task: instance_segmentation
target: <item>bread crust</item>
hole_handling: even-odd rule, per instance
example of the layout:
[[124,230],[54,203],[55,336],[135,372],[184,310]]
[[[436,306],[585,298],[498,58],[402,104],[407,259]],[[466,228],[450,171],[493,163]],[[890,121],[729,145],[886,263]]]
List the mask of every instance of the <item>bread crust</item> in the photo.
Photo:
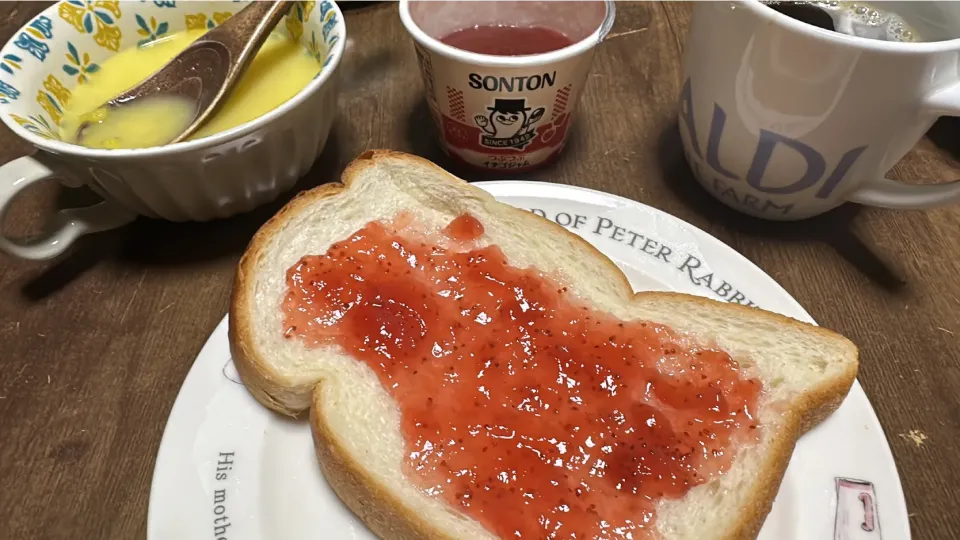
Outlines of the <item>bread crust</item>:
[[[256,233],[238,264],[229,315],[229,341],[234,363],[245,386],[261,404],[279,413],[295,417],[308,408],[317,457],[326,479],[342,501],[379,537],[392,540],[438,540],[451,538],[417,515],[368,474],[367,470],[346,451],[343,443],[325,421],[322,403],[323,381],[316,385],[309,399],[304,399],[305,388],[288,388],[254,344],[251,314],[247,307],[252,305],[254,274],[268,242],[297,213],[323,199],[344,192],[364,170],[382,159],[403,160],[415,165],[441,171],[440,167],[422,158],[389,150],[368,150],[348,165],[343,174],[341,183],[327,184],[299,194],[290,201]],[[800,436],[832,413],[844,399],[857,376],[858,350],[852,342],[832,331],[778,314],[738,304],[724,303],[687,294],[655,291],[634,293],[626,276],[610,259],[585,240],[553,222],[517,208],[518,216],[554,227],[554,232],[573,238],[612,269],[620,279],[624,298],[639,300],[659,299],[700,309],[721,309],[750,318],[761,318],[781,326],[792,327],[837,343],[851,354],[853,361],[844,372],[800,396],[798,405],[788,411],[761,468],[762,481],[743,508],[735,525],[720,538],[724,540],[755,540],[771,508],[796,443]],[[481,190],[443,171],[448,180],[462,189]]]

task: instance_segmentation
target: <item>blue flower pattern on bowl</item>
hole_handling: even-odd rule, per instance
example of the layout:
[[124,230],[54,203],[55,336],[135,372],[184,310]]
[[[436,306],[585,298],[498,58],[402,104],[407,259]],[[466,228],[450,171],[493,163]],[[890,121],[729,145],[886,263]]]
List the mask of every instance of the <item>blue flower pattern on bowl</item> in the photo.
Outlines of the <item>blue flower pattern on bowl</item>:
[[50,50],[49,45],[44,41],[49,40],[53,37],[52,28],[52,22],[48,17],[41,15],[29,23],[25,31],[20,33],[14,42],[17,47],[43,62]]
[[[238,9],[232,5],[246,2],[183,2],[157,0],[132,3],[113,0],[65,0],[53,5],[30,21],[0,52],[0,113],[34,135],[58,140],[57,129],[63,108],[69,99],[71,87],[84,82],[99,70],[103,62],[117,51],[146,44],[161,37],[182,31],[200,22],[206,28],[212,28]],[[298,31],[296,37],[312,56],[322,62],[324,73],[335,57],[334,46],[341,40],[337,13],[330,0],[298,2],[287,16],[286,24],[278,25],[278,30],[292,37],[291,28]]]
[[13,54],[4,54],[0,60],[0,69],[1,69],[9,74],[13,75],[13,71],[21,69],[22,58]]
[[63,71],[70,76],[76,76],[79,85],[87,81],[87,75],[95,73],[99,70],[99,65],[95,63],[91,62],[89,53],[80,54],[77,49],[71,42],[67,42],[68,53],[66,55],[67,63],[62,66]]
[[136,32],[144,38],[138,41],[138,46],[142,46],[155,40],[167,34],[169,27],[169,22],[162,22],[158,23],[156,18],[151,16],[148,23],[141,15],[136,14],[135,18],[139,27]]
[[5,104],[9,103],[14,100],[18,99],[20,92],[10,84],[0,80],[0,104]]

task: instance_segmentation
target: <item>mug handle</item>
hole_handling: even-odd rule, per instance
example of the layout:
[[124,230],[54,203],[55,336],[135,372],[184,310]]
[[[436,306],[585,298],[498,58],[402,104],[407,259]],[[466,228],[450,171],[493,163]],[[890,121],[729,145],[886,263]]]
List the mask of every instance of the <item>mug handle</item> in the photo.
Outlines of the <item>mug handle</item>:
[[[0,230],[0,250],[17,257],[29,260],[47,260],[60,255],[81,235],[115,228],[127,224],[135,218],[135,214],[113,202],[105,200],[90,207],[60,210],[47,225],[47,231],[37,237],[25,242],[18,242],[6,237]],[[28,156],[19,158],[0,166],[0,223],[1,223],[15,196],[26,187],[37,182],[55,178],[57,174],[35,158]]]
[[[899,182],[881,176],[879,180],[869,183],[852,193],[848,198],[852,202],[868,205],[900,209],[924,209],[960,201],[960,179],[940,184],[915,185]],[[960,116],[960,82],[927,97],[921,106],[926,111],[941,116],[947,115]]]

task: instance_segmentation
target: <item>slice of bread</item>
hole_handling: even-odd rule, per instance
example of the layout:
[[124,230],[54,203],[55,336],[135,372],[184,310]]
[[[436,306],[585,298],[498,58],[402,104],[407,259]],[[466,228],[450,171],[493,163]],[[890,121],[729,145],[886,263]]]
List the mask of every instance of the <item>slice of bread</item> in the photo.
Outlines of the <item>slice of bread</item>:
[[745,372],[763,382],[758,415],[762,435],[759,442],[737,449],[734,462],[723,476],[691,489],[682,499],[658,502],[655,538],[702,540],[755,538],[769,510],[798,437],[832,412],[844,398],[857,375],[858,351],[854,344],[834,332],[762,310],[683,294],[655,292],[633,293],[626,278],[612,262],[579,237],[535,214],[508,206],[423,159],[392,151],[369,151],[347,166],[342,184],[325,185],[298,195],[256,233],[239,265],[230,313],[230,343],[234,362],[245,385],[258,401],[281,414],[295,415],[309,409],[320,467],[336,493],[376,534],[385,539],[479,539],[495,537],[480,524],[438,498],[426,495],[405,474],[400,411],[371,368],[332,346],[309,348],[299,339],[285,339],[281,303],[287,290],[286,273],[302,256],[324,254],[332,243],[346,238],[372,221],[390,218],[403,211],[438,229],[466,211],[481,221],[485,230],[481,242],[499,245],[511,265],[565,277],[565,284],[583,301],[625,320],[639,319],[664,324],[694,339],[713,343],[729,353]]

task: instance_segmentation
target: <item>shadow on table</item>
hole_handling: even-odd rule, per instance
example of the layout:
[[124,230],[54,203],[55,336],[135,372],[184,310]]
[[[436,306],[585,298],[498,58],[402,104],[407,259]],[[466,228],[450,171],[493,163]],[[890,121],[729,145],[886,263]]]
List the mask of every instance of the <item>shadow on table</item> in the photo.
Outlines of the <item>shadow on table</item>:
[[745,215],[719,202],[697,182],[683,155],[682,145],[677,125],[673,123],[661,134],[658,151],[662,173],[668,187],[683,203],[709,220],[720,222],[738,232],[752,237],[771,238],[782,241],[804,241],[815,240],[830,245],[837,253],[869,278],[884,288],[893,291],[899,289],[907,283],[893,271],[888,263],[881,258],[854,233],[851,224],[862,208],[858,205],[848,204],[816,217],[796,222],[781,222],[764,220]]
[[438,130],[431,115],[429,107],[425,99],[418,99],[415,106],[409,112],[406,125],[407,140],[411,147],[411,153],[429,160],[453,174],[468,181],[488,180],[495,179],[495,175],[463,163],[453,158],[442,150]]
[[349,2],[342,2],[340,6],[341,10],[345,12],[355,11],[359,11],[362,9],[372,7],[376,7],[385,2],[381,1],[367,1],[353,0]]
[[950,155],[954,160],[960,160],[960,118],[944,116],[938,119],[928,131],[927,136],[933,144]]
[[176,223],[155,219],[141,219],[127,231],[129,241],[125,242],[119,258],[125,262],[150,265],[181,265],[229,256],[235,256],[243,251],[256,231],[298,193],[326,183],[339,180],[343,168],[339,162],[337,139],[333,130],[324,150],[307,173],[298,181],[296,185],[273,201],[251,211],[230,218],[201,223]]
[[[157,219],[141,218],[126,226],[80,238],[73,249],[24,285],[22,293],[31,300],[41,299],[64,287],[88,270],[103,261],[110,260],[133,266],[170,266],[196,264],[228,257],[235,257],[243,251],[256,231],[285,204],[299,192],[339,179],[344,164],[339,163],[337,139],[333,130],[323,152],[308,172],[294,187],[271,202],[252,211],[229,218],[200,223],[192,222],[176,223]],[[59,207],[78,207],[94,203],[99,199],[86,189],[63,189],[57,201]]]

